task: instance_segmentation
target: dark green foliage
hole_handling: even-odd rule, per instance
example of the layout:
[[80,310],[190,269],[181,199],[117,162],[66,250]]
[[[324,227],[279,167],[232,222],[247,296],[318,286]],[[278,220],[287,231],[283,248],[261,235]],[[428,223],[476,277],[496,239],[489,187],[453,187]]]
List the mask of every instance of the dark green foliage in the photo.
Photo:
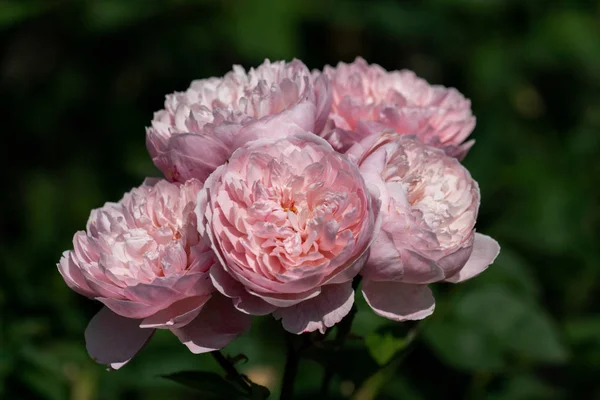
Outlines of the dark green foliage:
[[[436,285],[437,312],[420,326],[415,341],[403,348],[409,330],[373,315],[359,298],[356,322],[343,350],[314,352],[299,365],[297,399],[318,399],[324,364],[336,366],[328,398],[346,399],[354,392],[357,399],[535,399],[600,398],[600,108],[600,3],[590,0],[440,0],[404,1],[381,0],[139,1],[113,0],[0,0],[0,105],[2,112],[2,171],[6,182],[1,195],[0,360],[0,399],[177,399],[208,398],[160,377],[191,369],[223,374],[210,356],[194,356],[168,332],[159,332],[131,363],[117,372],[108,372],[87,357],[82,336],[87,322],[101,306],[68,290],[55,267],[62,251],[70,248],[73,233],[84,228],[90,209],[120,198],[124,192],[157,172],[144,149],[145,128],[167,93],[185,89],[192,79],[225,74],[234,62],[249,67],[269,59],[299,57],[312,69],[360,55],[389,69],[410,68],[433,83],[454,86],[471,99],[478,124],[473,136],[478,142],[464,162],[481,186],[482,202],[477,229],[498,239],[503,253],[488,271],[464,285]],[[237,367],[277,396],[286,353],[278,321],[258,317],[251,333],[232,344],[225,354],[246,354],[250,361]]]

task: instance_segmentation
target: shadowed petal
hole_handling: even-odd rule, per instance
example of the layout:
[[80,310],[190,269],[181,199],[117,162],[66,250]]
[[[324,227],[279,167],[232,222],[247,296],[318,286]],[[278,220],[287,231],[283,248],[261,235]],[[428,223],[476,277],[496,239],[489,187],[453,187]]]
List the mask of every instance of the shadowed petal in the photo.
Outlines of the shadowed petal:
[[211,295],[206,295],[187,298],[174,303],[166,309],[144,319],[139,326],[142,328],[176,328],[184,326],[194,319],[199,313],[206,302],[210,299]]
[[154,333],[154,329],[143,329],[139,327],[140,320],[126,318],[119,316],[106,307],[103,307],[92,319],[85,331],[85,338],[87,351],[92,359],[101,364],[105,364],[116,370],[128,362],[146,343]]
[[282,319],[282,325],[289,332],[297,334],[319,330],[322,334],[329,328],[339,322],[349,313],[354,301],[354,292],[351,282],[344,284],[323,286],[320,295],[291,307],[277,309],[273,314],[275,318]]
[[231,299],[217,294],[215,294],[203,308],[197,317],[191,322],[183,327],[172,329],[171,330],[188,349],[194,354],[209,352],[223,348],[233,340],[250,329],[251,323],[251,316],[238,311],[233,306]]
[[371,307],[376,314],[395,321],[418,320],[422,319],[432,314],[435,306],[435,301],[430,289],[425,285],[417,285],[394,282],[378,282],[367,280],[363,281],[362,291],[366,301]]

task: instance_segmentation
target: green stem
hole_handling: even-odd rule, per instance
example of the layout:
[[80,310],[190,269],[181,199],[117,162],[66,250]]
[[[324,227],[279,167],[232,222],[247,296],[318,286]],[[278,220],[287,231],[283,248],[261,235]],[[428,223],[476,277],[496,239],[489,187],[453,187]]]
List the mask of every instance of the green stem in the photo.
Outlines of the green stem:
[[[352,308],[349,314],[338,324],[335,340],[339,348],[343,347],[346,339],[351,332],[352,324],[357,312],[356,304]],[[329,390],[329,386],[334,374],[333,368],[329,365],[327,365],[325,371],[321,387],[321,395],[326,396]],[[353,289],[356,290],[360,284],[362,277],[357,275],[352,284]]]
[[300,359],[299,351],[295,348],[294,341],[294,335],[287,332],[285,332],[285,336],[287,349],[287,356],[284,373],[280,398],[280,400],[291,400],[293,396],[294,385]]

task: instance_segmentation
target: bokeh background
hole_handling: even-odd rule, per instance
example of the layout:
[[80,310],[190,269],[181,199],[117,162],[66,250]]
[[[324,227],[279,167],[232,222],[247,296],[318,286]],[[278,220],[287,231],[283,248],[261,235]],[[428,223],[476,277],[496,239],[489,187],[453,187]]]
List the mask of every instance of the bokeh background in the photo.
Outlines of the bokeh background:
[[[362,56],[389,69],[410,68],[433,83],[456,87],[471,99],[478,124],[473,136],[477,143],[464,162],[481,185],[482,197],[478,230],[496,237],[503,249],[495,265],[478,278],[461,285],[437,285],[437,313],[418,326],[416,339],[404,350],[403,334],[414,325],[390,324],[372,314],[359,299],[359,312],[353,330],[355,336],[340,353],[322,355],[336,366],[329,396],[317,394],[323,372],[319,359],[302,361],[297,387],[298,399],[541,399],[600,398],[600,2],[591,0],[481,0],[367,1],[297,0],[159,1],[17,0],[0,2],[0,92],[3,186],[1,199],[0,352],[0,399],[195,399],[194,393],[159,376],[188,369],[218,370],[210,355],[194,356],[168,332],[160,332],[129,366],[109,373],[86,356],[82,331],[101,305],[72,293],[54,267],[76,231],[84,228],[90,209],[115,200],[149,175],[158,175],[145,150],[144,129],[169,92],[186,89],[192,79],[224,75],[235,62],[249,68],[265,60],[300,58],[312,69]],[[281,330],[270,317],[258,318],[252,330],[225,351],[229,354],[245,353],[250,360],[239,368],[277,393],[285,354]]]

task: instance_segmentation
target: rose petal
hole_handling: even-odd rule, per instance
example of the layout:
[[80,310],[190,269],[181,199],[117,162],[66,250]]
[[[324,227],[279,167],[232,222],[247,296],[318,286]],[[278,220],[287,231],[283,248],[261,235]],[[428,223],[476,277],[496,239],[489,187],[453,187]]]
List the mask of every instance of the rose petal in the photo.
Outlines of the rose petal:
[[[155,162],[169,180],[174,181],[183,182],[194,177],[203,182],[215,169],[226,161],[231,152],[220,140],[210,135],[194,134],[179,134],[170,138],[168,151],[159,156]],[[160,161],[164,158],[164,162]]]
[[499,253],[500,247],[497,241],[486,235],[476,233],[472,252],[470,257],[463,268],[459,270],[456,274],[446,279],[446,281],[455,283],[462,282],[475,276],[484,271],[491,264],[492,264]]
[[275,318],[282,319],[282,326],[289,332],[297,334],[318,330],[324,334],[326,330],[342,320],[350,311],[354,302],[354,292],[351,282],[344,284],[323,286],[320,295],[291,307],[277,309],[273,314]]
[[402,281],[406,283],[417,284],[423,284],[435,282],[444,279],[444,271],[432,260],[422,256],[415,252],[402,249],[400,252],[404,270]]
[[154,329],[143,329],[139,327],[140,320],[125,318],[114,313],[105,306],[92,318],[85,331],[85,338],[87,351],[92,359],[99,363],[107,365],[116,370],[125,364],[138,353],[154,333]]
[[370,255],[365,266],[361,271],[361,275],[366,279],[378,281],[400,281],[403,276],[403,270],[401,257],[392,240],[387,232],[381,230],[371,246],[370,251]]
[[369,280],[364,280],[362,286],[362,292],[367,302],[376,314],[395,321],[418,320],[422,319],[432,314],[435,306],[435,301],[430,289],[425,285],[417,285],[394,282],[377,282]]
[[314,104],[307,101],[304,101],[281,113],[266,117],[250,123],[242,128],[239,133],[235,136],[233,146],[234,149],[238,148],[251,141],[258,139],[280,137],[282,138],[296,134],[313,131],[315,119],[316,109]]
[[137,302],[110,298],[96,297],[95,299],[101,302],[115,313],[126,318],[142,319],[151,316],[165,307],[159,306],[151,306]]
[[65,251],[58,264],[57,265],[59,271],[69,288],[82,295],[88,297],[92,297],[94,296],[93,292],[87,283],[81,271],[73,261],[73,255],[71,251]]
[[251,323],[251,316],[240,312],[234,308],[230,299],[221,295],[215,294],[204,307],[197,317],[191,322],[183,327],[172,329],[171,330],[188,349],[195,354],[213,351],[223,348],[233,340],[250,329]]
[[140,327],[143,328],[176,328],[184,326],[194,319],[198,315],[202,308],[211,297],[210,295],[206,295],[187,298],[174,303],[166,309],[162,310],[155,314],[142,320]]

